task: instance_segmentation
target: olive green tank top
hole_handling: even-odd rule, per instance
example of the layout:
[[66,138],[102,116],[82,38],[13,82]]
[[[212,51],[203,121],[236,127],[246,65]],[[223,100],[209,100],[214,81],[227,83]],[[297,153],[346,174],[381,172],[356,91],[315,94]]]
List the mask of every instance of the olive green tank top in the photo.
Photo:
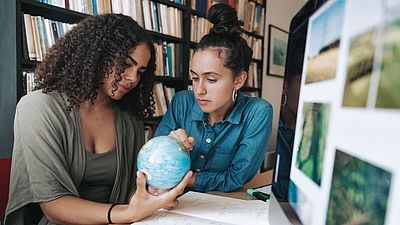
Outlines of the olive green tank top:
[[116,169],[117,160],[115,148],[111,150],[104,153],[97,154],[85,150],[86,158],[86,166],[83,178],[78,188],[78,190],[80,197],[88,200],[105,203],[109,202],[110,197],[114,183],[117,167]]

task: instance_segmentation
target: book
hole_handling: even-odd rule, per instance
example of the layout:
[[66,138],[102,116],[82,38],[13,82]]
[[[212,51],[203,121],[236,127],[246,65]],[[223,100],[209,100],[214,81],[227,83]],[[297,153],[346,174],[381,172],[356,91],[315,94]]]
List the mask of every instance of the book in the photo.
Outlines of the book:
[[167,225],[178,224],[188,224],[205,225],[216,224],[229,225],[236,224],[269,225],[268,218],[269,203],[257,200],[243,200],[203,193],[190,191],[178,198],[179,202],[178,206],[172,210],[167,210],[161,209],[151,216],[139,222],[133,223],[136,225],[159,224]]

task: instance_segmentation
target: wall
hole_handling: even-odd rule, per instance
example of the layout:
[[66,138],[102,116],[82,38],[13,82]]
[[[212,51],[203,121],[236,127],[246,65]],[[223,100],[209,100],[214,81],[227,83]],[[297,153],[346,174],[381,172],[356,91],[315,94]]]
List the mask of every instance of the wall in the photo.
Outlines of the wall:
[[272,165],[272,161],[273,157],[270,157],[274,151],[275,147],[279,114],[283,81],[283,78],[265,75],[268,71],[267,72],[268,54],[268,28],[270,24],[289,32],[290,22],[292,18],[301,8],[307,1],[305,0],[267,0],[267,6],[265,32],[265,39],[264,47],[264,59],[263,71],[265,71],[263,75],[262,90],[262,98],[266,99],[272,104],[274,116],[273,117],[273,128],[265,164],[264,166],[268,169],[270,169]]

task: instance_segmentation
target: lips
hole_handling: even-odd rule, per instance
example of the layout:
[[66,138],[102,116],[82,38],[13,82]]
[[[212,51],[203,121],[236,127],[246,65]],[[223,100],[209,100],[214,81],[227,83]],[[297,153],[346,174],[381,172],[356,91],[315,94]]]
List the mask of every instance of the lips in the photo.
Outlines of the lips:
[[122,90],[120,91],[127,92],[130,90],[130,86],[119,84],[119,86],[120,86]]
[[205,99],[197,99],[197,101],[200,105],[204,105],[208,103],[209,102],[211,102],[209,100]]

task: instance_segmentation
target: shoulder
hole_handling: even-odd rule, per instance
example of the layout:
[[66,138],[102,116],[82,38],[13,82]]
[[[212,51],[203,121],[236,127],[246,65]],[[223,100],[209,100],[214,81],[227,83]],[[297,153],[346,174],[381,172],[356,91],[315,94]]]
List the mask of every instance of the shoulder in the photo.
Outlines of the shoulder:
[[40,89],[27,95],[23,96],[17,105],[17,110],[19,115],[21,116],[25,115],[31,118],[36,118],[37,116],[41,117],[47,115],[52,118],[66,114],[66,109],[67,103],[59,93],[55,92],[47,93],[43,93]]
[[261,98],[255,97],[250,97],[244,96],[245,106],[246,109],[250,111],[257,111],[272,112],[272,105],[266,100]]
[[19,107],[32,107],[40,109],[41,108],[45,108],[42,106],[47,106],[64,105],[64,101],[60,95],[59,93],[49,92],[51,93],[44,93],[40,90],[37,90],[27,95],[23,96],[17,105]]

